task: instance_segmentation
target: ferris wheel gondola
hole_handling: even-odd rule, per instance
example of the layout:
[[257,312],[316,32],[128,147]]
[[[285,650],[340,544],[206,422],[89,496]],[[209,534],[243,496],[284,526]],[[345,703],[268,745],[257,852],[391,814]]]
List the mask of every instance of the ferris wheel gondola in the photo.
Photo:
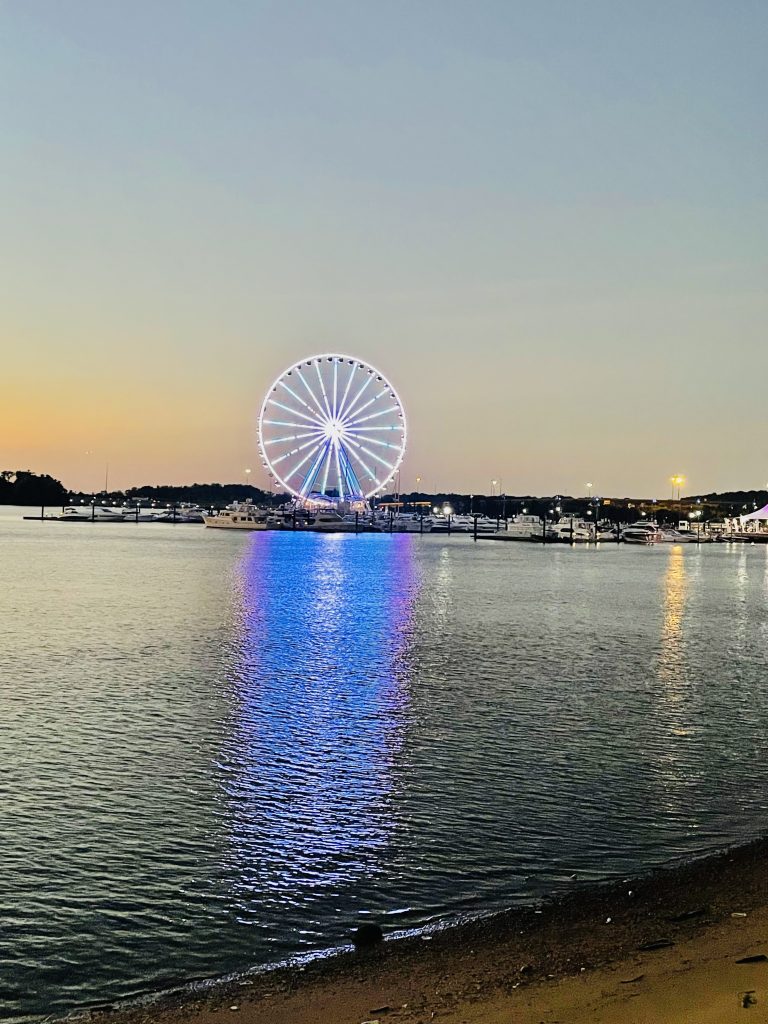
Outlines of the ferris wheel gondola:
[[382,490],[395,476],[405,453],[407,429],[404,409],[395,389],[379,371],[364,361],[348,356],[333,353],[310,357],[292,365],[275,380],[264,399],[259,418],[258,437],[264,468],[277,485],[299,500],[309,500],[314,496],[348,502],[364,501]]

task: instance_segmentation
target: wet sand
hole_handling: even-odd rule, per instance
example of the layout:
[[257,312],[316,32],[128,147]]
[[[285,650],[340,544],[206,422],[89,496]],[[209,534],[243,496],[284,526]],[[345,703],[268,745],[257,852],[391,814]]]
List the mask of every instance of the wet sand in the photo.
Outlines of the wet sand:
[[[588,1021],[603,1024],[703,1024],[741,1020],[768,1021],[768,839],[643,879],[590,888],[536,909],[514,910],[421,937],[386,942],[370,952],[345,953],[306,965],[247,976],[200,991],[166,996],[151,1005],[105,1013],[110,1022],[166,1024],[221,1024],[223,1019],[250,1024],[359,1024],[372,1021],[412,1024],[440,1021],[446,1024],[575,1024]],[[736,963],[745,956],[759,958],[747,963]]]

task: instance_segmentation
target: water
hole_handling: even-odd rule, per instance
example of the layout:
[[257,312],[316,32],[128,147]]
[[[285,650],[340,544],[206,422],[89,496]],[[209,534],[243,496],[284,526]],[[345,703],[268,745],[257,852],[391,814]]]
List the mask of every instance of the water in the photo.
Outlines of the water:
[[766,792],[768,550],[741,546],[572,549],[417,536],[251,534],[216,532],[193,526],[25,523],[7,508],[0,517],[0,1015],[17,1019],[85,1006],[342,943],[350,927],[371,916],[392,928],[408,928],[508,906],[583,883],[643,871],[750,837],[768,827]]

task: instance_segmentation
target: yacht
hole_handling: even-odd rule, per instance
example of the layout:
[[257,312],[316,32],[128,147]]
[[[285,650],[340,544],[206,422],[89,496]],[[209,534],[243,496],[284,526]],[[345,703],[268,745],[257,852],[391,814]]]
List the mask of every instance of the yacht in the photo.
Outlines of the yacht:
[[500,528],[499,535],[509,540],[529,541],[533,539],[541,539],[542,522],[538,516],[526,514],[520,514],[510,518]]
[[625,543],[632,544],[641,544],[648,545],[658,543],[662,541],[662,533],[658,526],[655,522],[641,521],[626,526],[621,533],[621,538]]
[[401,514],[395,520],[393,526],[393,532],[427,533],[431,532],[433,524],[433,519],[432,515],[407,514]]
[[125,517],[124,513],[104,506],[78,505],[80,506],[68,506],[64,508],[61,515],[54,517],[60,520],[73,521],[107,521],[120,522],[124,521]]
[[472,517],[460,515],[447,515],[440,513],[433,517],[430,529],[430,533],[462,533],[471,532],[472,528]]
[[320,510],[310,515],[302,529],[317,532],[356,532],[356,526],[354,516],[350,519],[341,515],[334,510]]
[[258,530],[267,530],[267,514],[264,510],[258,509],[249,501],[243,502],[233,502],[217,514],[204,514],[202,518],[206,527],[229,529]]
[[569,517],[561,519],[558,523],[549,524],[546,531],[546,538],[547,542],[576,543],[586,543],[593,542],[595,537],[593,524],[587,522],[583,520]]
[[[476,519],[476,529],[477,533],[496,533],[501,527],[497,524],[497,520],[492,519],[485,515],[479,515],[475,517],[472,515],[471,519]],[[475,528],[474,524],[471,528],[474,533]]]
[[660,543],[691,543],[696,541],[696,534],[688,532],[684,532],[671,527],[666,527],[662,526],[660,529],[661,536]]

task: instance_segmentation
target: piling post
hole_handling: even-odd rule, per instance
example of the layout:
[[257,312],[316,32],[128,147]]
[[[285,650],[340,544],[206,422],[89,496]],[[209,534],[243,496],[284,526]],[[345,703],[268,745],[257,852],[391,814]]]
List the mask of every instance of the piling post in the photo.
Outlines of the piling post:
[[420,534],[424,535],[423,534],[423,521],[424,517],[423,512],[423,510],[420,514]]
[[140,512],[140,502],[137,502],[135,509],[135,522],[138,524]]
[[547,515],[546,509],[543,514],[542,529],[542,544],[546,544]]
[[92,499],[91,506],[91,522],[95,522],[95,501],[96,500]]
[[296,528],[296,511],[295,506],[292,511],[292,528],[295,532]]
[[357,510],[355,513],[355,533],[357,534],[359,531],[359,513]]
[[451,521],[452,517],[450,513],[447,518],[447,532],[450,537],[451,531]]
[[473,539],[476,543],[477,539],[477,522],[478,516],[475,514],[473,517]]

